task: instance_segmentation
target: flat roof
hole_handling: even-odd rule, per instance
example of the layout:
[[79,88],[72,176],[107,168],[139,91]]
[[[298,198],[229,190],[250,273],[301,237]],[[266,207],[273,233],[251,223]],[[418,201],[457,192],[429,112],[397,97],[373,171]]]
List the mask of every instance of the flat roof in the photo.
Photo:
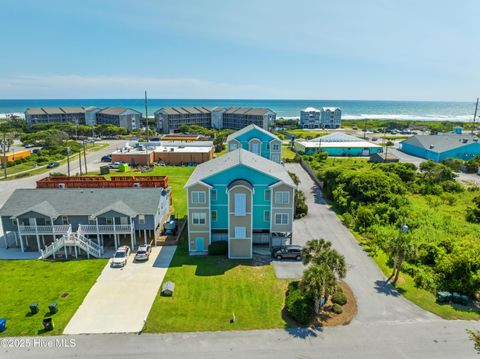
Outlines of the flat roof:
[[363,141],[341,142],[321,142],[301,141],[294,141],[306,148],[381,148],[381,146],[371,143],[367,141]]

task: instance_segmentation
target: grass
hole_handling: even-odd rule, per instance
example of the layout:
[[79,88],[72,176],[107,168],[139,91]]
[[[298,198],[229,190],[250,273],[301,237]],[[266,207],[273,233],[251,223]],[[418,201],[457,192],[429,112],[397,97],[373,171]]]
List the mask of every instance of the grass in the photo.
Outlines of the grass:
[[320,129],[312,129],[308,130],[300,129],[293,129],[289,130],[286,130],[286,132],[291,134],[295,136],[295,138],[314,138],[328,134],[329,133],[324,130]]
[[155,166],[152,172],[143,172],[133,170],[126,172],[112,172],[105,177],[118,176],[168,176],[168,182],[173,194],[173,205],[175,209],[175,215],[178,217],[182,217],[187,214],[186,201],[186,191],[183,187],[196,167],[165,166]]
[[[415,286],[414,279],[406,273],[402,272],[399,281],[396,286],[398,290],[404,297],[423,309],[435,314],[445,319],[454,320],[458,319],[463,320],[480,320],[480,312],[469,309],[465,307],[446,304],[440,304],[436,303],[436,298],[434,294],[428,291]],[[388,256],[382,251],[378,251],[375,256],[372,257],[385,275],[389,277],[393,269],[388,264]]]
[[296,154],[291,149],[289,145],[282,145],[282,160],[293,159],[294,159]]
[[[144,331],[153,333],[164,332],[213,331],[283,328],[287,325],[282,316],[282,310],[288,281],[276,279],[272,265],[253,266],[251,260],[230,260],[222,256],[189,256],[185,237],[178,247],[164,280],[176,283],[174,297],[167,297],[157,296],[149,314]],[[229,323],[234,312],[236,319],[235,323]]]
[[[106,264],[108,260],[98,259],[58,262],[49,261],[25,260],[0,261],[0,317],[7,318],[7,330],[0,334],[0,336],[54,335],[60,335]],[[58,303],[58,312],[52,316],[55,327],[53,331],[43,333],[42,319],[48,316],[48,304],[54,301]],[[30,315],[29,305],[33,302],[38,302],[40,310],[36,315]],[[61,298],[62,293],[69,293],[67,297]]]

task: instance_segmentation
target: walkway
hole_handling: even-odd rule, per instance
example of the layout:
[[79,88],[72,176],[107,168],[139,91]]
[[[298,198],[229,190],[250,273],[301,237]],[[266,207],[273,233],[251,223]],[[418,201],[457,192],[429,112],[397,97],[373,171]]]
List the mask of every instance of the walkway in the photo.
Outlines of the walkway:
[[[371,323],[378,322],[392,322],[419,321],[437,319],[435,315],[425,311],[402,297],[393,287],[385,283],[385,277],[376,264],[363,249],[351,233],[341,222],[322,196],[321,192],[310,177],[299,164],[286,164],[288,170],[297,174],[301,182],[299,186],[306,196],[309,212],[307,216],[294,222],[294,232],[293,243],[303,245],[309,240],[323,238],[332,242],[335,248],[346,257],[348,269],[346,281],[353,291],[358,302],[358,314],[354,321]],[[301,263],[288,263],[294,274],[300,272]]]
[[148,314],[160,287],[177,246],[154,247],[149,261],[144,263],[133,263],[134,254],[130,255],[127,265],[123,268],[111,268],[108,263],[65,329],[63,334],[110,333],[137,333],[141,331]]

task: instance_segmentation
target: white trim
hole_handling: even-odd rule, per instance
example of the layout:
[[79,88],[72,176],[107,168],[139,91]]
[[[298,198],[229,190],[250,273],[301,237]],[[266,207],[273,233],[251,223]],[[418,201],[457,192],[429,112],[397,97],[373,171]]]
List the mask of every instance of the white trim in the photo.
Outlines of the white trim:
[[281,185],[285,185],[291,188],[295,189],[298,187],[295,185],[291,185],[280,180],[279,181],[269,186],[269,188],[273,189],[274,188]]
[[189,253],[191,252],[190,243],[191,233],[190,218],[189,197],[190,195],[188,187],[187,190],[187,215],[188,237],[188,249]]
[[213,187],[207,184],[208,183],[203,182],[203,177],[201,181],[200,179],[198,182],[193,183],[189,185],[186,185],[183,187],[187,189],[195,185],[199,184],[208,187],[206,188],[211,188]]
[[[207,214],[204,212],[192,212],[192,225],[198,226],[199,225],[207,225]],[[198,223],[193,222],[197,219]],[[202,219],[204,222],[205,223],[200,223],[201,221]]]

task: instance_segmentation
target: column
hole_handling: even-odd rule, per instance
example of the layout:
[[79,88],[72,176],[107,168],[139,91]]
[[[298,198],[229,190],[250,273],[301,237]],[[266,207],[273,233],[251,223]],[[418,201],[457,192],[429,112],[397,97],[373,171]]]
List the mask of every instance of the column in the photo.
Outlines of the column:
[[131,240],[132,250],[136,249],[135,248],[136,242],[135,244],[133,229],[133,219],[134,218],[130,217],[130,228],[131,226],[130,230]]
[[97,236],[97,242],[100,246],[100,236],[98,222],[98,217],[95,217],[96,226]]
[[78,259],[78,251],[77,246],[74,246],[75,258]]
[[147,238],[146,229],[144,229],[144,244],[147,244]]
[[117,238],[116,231],[115,218],[113,218],[113,231],[114,239],[115,251],[118,247]]
[[40,240],[38,232],[37,221],[36,217],[35,219],[34,217],[35,234],[36,235],[37,247],[37,248],[40,253],[41,248],[40,247]]

